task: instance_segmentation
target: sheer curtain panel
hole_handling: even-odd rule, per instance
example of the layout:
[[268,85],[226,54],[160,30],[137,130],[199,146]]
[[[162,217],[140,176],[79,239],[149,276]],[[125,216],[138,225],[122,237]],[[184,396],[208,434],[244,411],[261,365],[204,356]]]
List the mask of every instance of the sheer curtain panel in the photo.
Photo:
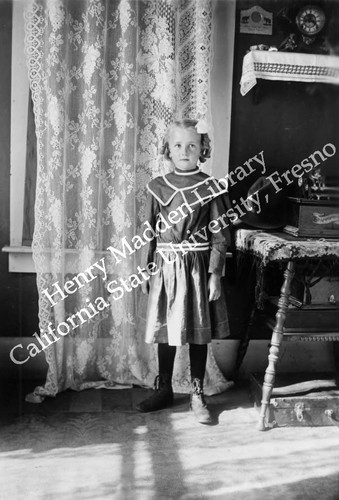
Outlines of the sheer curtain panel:
[[[92,387],[118,388],[137,384],[151,386],[157,372],[156,347],[146,345],[138,329],[136,310],[140,289],[121,285],[121,279],[126,280],[137,270],[138,251],[127,248],[143,223],[146,182],[167,170],[158,153],[161,139],[170,121],[175,117],[209,116],[209,82],[211,55],[212,1],[206,0],[169,1],[141,0],[36,0],[29,3],[25,13],[26,31],[26,50],[37,137],[37,178],[33,248],[39,294],[39,340],[30,346],[30,356],[46,355],[48,370],[45,385],[37,387],[27,400],[38,402],[65,389],[79,390]],[[177,357],[174,376],[174,389],[179,392],[187,392],[189,385],[188,355],[184,346]],[[207,393],[223,391],[227,383],[217,367],[210,348],[206,381]],[[119,260],[107,247],[118,248],[123,254]]]

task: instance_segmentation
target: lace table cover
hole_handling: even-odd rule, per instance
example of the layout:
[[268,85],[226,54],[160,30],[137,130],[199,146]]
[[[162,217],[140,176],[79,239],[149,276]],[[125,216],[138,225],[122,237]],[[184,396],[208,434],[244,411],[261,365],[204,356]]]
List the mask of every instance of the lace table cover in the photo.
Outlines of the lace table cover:
[[339,84],[339,57],[326,55],[295,53],[253,50],[245,55],[243,61],[242,75],[240,83],[240,91],[243,96],[247,94],[257,83],[257,78],[272,80],[297,81],[304,82],[317,82]]
[[250,253],[259,258],[262,266],[266,266],[269,263],[275,261],[285,261],[297,259],[339,258],[339,240],[309,239],[301,239],[282,233],[270,233],[259,230],[240,229],[236,233],[236,247],[238,251]]

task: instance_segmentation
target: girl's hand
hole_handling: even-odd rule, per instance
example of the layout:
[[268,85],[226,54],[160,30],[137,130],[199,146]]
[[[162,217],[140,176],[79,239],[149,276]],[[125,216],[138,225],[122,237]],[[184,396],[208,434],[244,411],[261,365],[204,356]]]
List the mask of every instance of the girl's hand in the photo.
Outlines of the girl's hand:
[[221,285],[220,276],[215,274],[211,274],[211,275],[208,282],[209,300],[210,301],[218,300],[221,294]]

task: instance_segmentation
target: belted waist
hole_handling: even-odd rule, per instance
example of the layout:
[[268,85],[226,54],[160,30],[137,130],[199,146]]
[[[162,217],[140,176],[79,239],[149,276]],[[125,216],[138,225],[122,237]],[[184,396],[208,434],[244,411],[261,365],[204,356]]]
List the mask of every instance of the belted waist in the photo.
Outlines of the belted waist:
[[157,249],[156,251],[160,250],[163,251],[181,251],[186,253],[190,251],[206,251],[210,249],[210,244],[208,243],[196,243],[184,242],[179,244],[171,243],[157,243]]

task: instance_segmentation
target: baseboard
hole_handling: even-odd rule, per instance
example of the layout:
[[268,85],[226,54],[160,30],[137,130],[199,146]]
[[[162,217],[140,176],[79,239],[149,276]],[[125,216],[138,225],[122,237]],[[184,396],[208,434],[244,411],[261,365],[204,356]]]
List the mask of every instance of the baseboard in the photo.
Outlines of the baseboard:
[[35,338],[29,337],[0,337],[0,373],[1,379],[12,378],[16,378],[20,377],[33,380],[36,379],[40,379],[45,376],[47,369],[47,365],[44,353],[42,352],[33,358],[31,356],[25,364],[15,364],[10,358],[10,351],[16,346],[20,344],[24,347],[16,351],[21,351],[27,355],[27,349],[28,344],[33,342],[37,345],[39,345]]
[[[333,346],[331,342],[309,342],[298,341],[294,342],[283,342],[280,349],[280,358],[277,364],[277,370],[290,372],[307,371],[315,372],[329,370],[334,370]],[[44,378],[47,371],[47,365],[43,351],[33,358],[29,358],[27,362],[19,365],[10,360],[10,350],[20,343],[24,348],[19,350],[26,355],[26,347],[33,342],[39,345],[35,338],[29,337],[0,337],[0,375],[1,379],[22,377],[31,380]],[[245,376],[252,372],[265,371],[268,361],[269,340],[251,340],[241,368],[241,375]],[[232,375],[237,353],[239,341],[225,339],[212,341],[212,349],[218,366],[226,378]]]

